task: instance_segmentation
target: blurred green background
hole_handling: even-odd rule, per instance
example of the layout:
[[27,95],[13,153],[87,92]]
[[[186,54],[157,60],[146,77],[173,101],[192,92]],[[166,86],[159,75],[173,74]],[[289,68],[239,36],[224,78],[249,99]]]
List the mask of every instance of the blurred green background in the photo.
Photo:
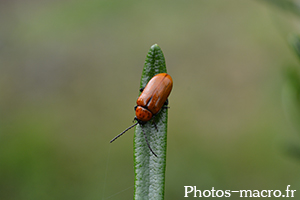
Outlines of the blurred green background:
[[[286,41],[290,32],[297,31],[296,20],[292,15],[264,2],[251,0],[135,1],[71,0],[61,1],[14,0],[0,2],[0,151],[0,200],[63,199],[84,200],[109,199],[132,199],[134,178],[133,165],[133,134],[132,130],[113,143],[109,140],[132,124],[143,64],[150,46],[156,42],[165,54],[168,72],[173,77],[174,85],[170,98],[165,199],[183,199],[185,186],[196,186],[200,191],[213,188],[225,190],[256,189],[285,190],[287,185],[291,185],[291,189],[297,190],[295,199],[300,199],[300,188],[299,158],[288,152],[289,146],[300,146],[300,133],[286,117],[282,104],[282,89],[285,82],[283,72],[286,65],[298,65],[298,60]],[[236,193],[230,199],[240,199]]]

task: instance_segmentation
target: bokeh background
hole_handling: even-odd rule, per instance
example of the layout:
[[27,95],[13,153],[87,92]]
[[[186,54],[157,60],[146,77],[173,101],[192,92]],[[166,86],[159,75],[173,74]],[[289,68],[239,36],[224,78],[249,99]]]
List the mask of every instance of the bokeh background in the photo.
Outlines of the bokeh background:
[[[79,200],[132,199],[134,178],[133,163],[133,134],[132,130],[113,143],[108,143],[111,139],[133,123],[135,101],[138,95],[140,77],[146,55],[151,45],[157,43],[165,54],[168,72],[174,80],[174,86],[170,98],[165,199],[183,199],[185,186],[196,186],[200,191],[213,188],[225,190],[256,189],[285,190],[287,185],[300,192],[300,165],[297,148],[300,144],[300,132],[289,119],[282,103],[285,81],[285,70],[287,66],[298,66],[298,60],[287,41],[290,33],[297,33],[299,18],[265,1],[235,0],[147,1],[66,0],[62,1],[13,0],[9,1],[1,0],[0,5],[0,136],[0,200],[65,199]],[[234,193],[230,199],[240,199]],[[295,199],[300,199],[300,194],[296,194]]]

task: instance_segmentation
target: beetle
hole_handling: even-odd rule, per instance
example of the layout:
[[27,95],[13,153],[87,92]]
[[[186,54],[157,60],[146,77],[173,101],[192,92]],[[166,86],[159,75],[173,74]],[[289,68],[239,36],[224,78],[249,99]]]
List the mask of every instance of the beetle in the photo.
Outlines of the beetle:
[[165,106],[168,105],[168,97],[172,89],[173,85],[173,81],[170,75],[166,73],[160,73],[151,78],[151,79],[147,84],[145,88],[140,88],[141,93],[137,100],[137,105],[134,107],[136,115],[134,118],[134,121],[138,121],[136,123],[126,129],[121,133],[112,139],[110,142],[111,143],[130,129],[139,124],[141,127],[148,147],[153,154],[157,157],[157,156],[151,148],[148,141],[147,137],[142,126],[152,119],[156,130],[158,130],[154,121],[155,116],[164,108],[169,108]]

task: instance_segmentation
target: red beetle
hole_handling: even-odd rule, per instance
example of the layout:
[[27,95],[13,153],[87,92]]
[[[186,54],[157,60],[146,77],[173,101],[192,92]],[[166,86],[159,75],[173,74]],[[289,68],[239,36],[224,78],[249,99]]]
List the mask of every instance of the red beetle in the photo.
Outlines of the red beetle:
[[[173,83],[171,76],[165,73],[161,73],[156,75],[147,83],[146,87],[141,89],[142,93],[137,100],[137,105],[135,108],[136,115],[134,120],[138,121],[136,123],[126,129],[121,133],[111,140],[110,143],[111,143],[130,129],[138,124],[140,124],[142,128],[143,133],[144,133],[147,144],[151,152],[157,157],[157,156],[153,151],[150,146],[145,133],[143,129],[143,125],[155,117],[159,112],[162,108],[168,108],[163,105],[169,104],[167,99],[172,89]],[[153,120],[156,130],[157,128]]]

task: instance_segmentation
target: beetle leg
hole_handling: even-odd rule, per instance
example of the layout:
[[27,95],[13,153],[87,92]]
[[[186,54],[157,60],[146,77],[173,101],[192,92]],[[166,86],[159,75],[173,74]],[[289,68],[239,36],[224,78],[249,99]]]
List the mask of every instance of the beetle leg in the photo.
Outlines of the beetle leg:
[[136,117],[135,116],[132,122],[135,123],[133,122],[138,121]]
[[164,105],[168,105],[169,103],[168,98],[165,103],[164,104]]
[[158,129],[156,124],[154,120],[154,116],[152,119],[152,124],[154,124],[154,126],[158,133]]
[[143,91],[145,87],[143,87],[139,89],[140,92],[144,92]]
[[167,98],[166,102],[165,102],[163,107],[161,108],[167,109],[171,107],[166,106],[170,103],[169,102]]
[[154,120],[158,113],[152,116],[152,123],[157,131],[158,133],[158,129],[156,124]]

